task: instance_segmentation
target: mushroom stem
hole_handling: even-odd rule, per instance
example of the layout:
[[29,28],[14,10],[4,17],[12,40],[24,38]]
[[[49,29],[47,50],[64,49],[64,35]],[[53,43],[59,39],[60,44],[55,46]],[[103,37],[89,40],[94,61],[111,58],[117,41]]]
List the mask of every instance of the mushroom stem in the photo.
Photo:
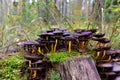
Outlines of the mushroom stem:
[[99,50],[96,54],[95,58],[98,59],[99,55],[100,57],[100,52]]
[[106,45],[108,44],[103,44],[104,47],[108,46]]
[[82,46],[81,44],[82,49],[84,49],[84,45],[85,43],[86,42],[82,41]]
[[54,52],[56,52],[57,42],[58,44],[58,39],[56,39],[54,48]]
[[36,77],[37,71],[38,70],[33,70],[33,73],[35,74],[32,75],[34,79]]
[[38,47],[38,52],[43,55],[44,55],[43,52],[42,52],[40,47]]
[[36,50],[32,49],[32,53],[36,52],[34,51]]
[[[29,59],[29,67],[31,67],[31,61]],[[32,70],[30,70],[30,75],[32,75]]]
[[102,60],[100,61],[109,62],[111,60],[111,56],[109,56],[108,59],[104,60]]
[[100,48],[100,42],[98,40],[97,47],[98,48]]
[[29,59],[29,67],[31,67],[31,61]]
[[46,40],[48,40],[48,36],[46,36]]
[[106,52],[108,51],[104,50],[103,52],[102,59],[106,56]]
[[72,41],[69,41],[69,45],[68,50],[70,54],[71,52]]

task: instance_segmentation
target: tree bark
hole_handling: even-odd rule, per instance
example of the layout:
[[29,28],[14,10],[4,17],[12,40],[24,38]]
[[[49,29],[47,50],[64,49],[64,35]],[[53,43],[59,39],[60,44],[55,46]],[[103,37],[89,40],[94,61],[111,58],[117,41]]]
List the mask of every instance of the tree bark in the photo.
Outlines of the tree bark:
[[91,57],[87,57],[85,58],[78,58],[70,60],[65,61],[59,65],[58,70],[60,72],[62,80],[101,80],[95,66],[95,64],[92,59]]

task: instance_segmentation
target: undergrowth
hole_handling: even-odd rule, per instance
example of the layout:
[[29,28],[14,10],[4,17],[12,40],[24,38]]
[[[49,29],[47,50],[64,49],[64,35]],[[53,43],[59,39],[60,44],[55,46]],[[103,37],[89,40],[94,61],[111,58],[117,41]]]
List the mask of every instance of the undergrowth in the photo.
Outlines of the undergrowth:
[[59,73],[53,69],[51,69],[48,73],[48,80],[61,80],[61,78],[60,73]]
[[23,63],[24,60],[23,57],[17,54],[18,55],[10,56],[9,56],[1,60],[0,61],[0,80],[25,80],[21,75],[20,77],[19,70],[20,68],[22,63]]

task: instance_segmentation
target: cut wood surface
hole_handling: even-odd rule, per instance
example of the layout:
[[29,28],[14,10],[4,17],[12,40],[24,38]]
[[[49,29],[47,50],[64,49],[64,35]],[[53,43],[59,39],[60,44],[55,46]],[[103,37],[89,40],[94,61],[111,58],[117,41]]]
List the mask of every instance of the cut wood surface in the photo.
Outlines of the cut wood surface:
[[101,80],[99,75],[95,66],[95,64],[91,57],[86,57],[84,58],[78,58],[64,61],[64,62],[60,64],[58,69],[61,75],[62,80]]

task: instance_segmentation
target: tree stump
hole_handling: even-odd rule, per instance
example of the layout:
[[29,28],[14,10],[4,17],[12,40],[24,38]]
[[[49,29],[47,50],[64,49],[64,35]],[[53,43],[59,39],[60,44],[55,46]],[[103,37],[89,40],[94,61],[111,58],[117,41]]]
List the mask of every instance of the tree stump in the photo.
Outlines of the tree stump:
[[84,58],[78,58],[64,61],[64,62],[59,65],[58,70],[60,72],[62,80],[101,80],[99,75],[95,66],[95,64],[91,57],[86,57]]

